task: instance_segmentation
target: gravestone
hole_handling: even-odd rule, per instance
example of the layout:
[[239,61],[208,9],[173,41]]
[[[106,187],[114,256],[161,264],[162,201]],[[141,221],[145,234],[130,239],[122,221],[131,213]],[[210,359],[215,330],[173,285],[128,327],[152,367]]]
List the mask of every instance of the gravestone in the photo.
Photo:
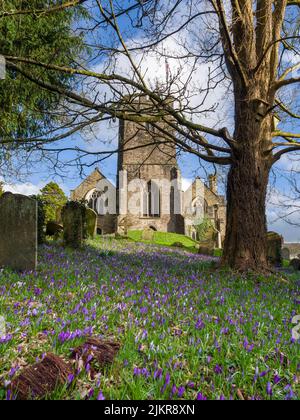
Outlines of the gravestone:
[[65,246],[70,247],[75,249],[80,248],[83,244],[85,233],[85,213],[86,209],[84,205],[78,202],[72,201],[64,206],[62,210],[62,217],[64,232],[64,242]]
[[300,259],[298,258],[294,258],[296,259],[292,259],[290,262],[290,268],[291,266],[294,270],[299,271],[300,269]]
[[38,220],[38,210],[37,201],[28,197],[22,195],[9,193],[5,193],[0,199],[0,267],[8,267],[18,271],[28,271],[35,270],[37,266],[37,258],[38,236],[37,228]]
[[215,248],[203,246],[201,244],[198,249],[198,253],[201,255],[214,256]]
[[199,252],[200,254],[213,255],[217,244],[218,233],[217,228],[216,230],[214,226],[210,226],[205,233],[199,242]]
[[154,240],[154,236],[155,232],[153,229],[147,228],[143,230],[142,235],[142,240],[147,241],[152,241]]
[[87,233],[88,237],[93,238],[95,237],[97,228],[97,213],[93,210],[89,208],[87,208],[86,211],[86,225]]
[[53,237],[58,239],[60,235],[63,231],[63,226],[57,222],[51,221],[47,223],[46,230],[46,235],[49,236]]
[[287,248],[283,248],[281,252],[282,258],[285,260],[289,260],[291,259],[290,250]]
[[180,242],[174,242],[172,245],[172,247],[180,248],[184,248],[184,245]]
[[267,253],[269,262],[274,265],[281,265],[282,263],[282,256],[281,251],[282,253],[283,238],[282,236],[275,232],[268,232],[267,237],[268,252]]

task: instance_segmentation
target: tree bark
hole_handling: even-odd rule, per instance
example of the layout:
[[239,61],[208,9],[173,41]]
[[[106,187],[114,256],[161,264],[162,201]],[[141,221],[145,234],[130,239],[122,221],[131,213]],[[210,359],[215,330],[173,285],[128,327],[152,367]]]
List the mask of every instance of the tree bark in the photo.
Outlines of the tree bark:
[[263,272],[268,271],[267,242],[266,199],[270,169],[272,165],[272,153],[269,147],[271,143],[272,121],[271,116],[259,118],[257,112],[258,102],[254,99],[242,98],[238,103],[236,109],[236,129],[235,136],[238,145],[235,151],[234,161],[229,172],[227,186],[227,225],[222,264],[238,271],[256,271]]
[[228,265],[234,269],[244,271],[251,270],[260,271],[264,271],[268,268],[267,253],[267,241],[266,204],[266,199],[269,171],[263,162],[256,163],[255,171],[246,154],[242,162],[236,162],[232,166],[228,177],[227,196],[227,226],[223,258],[223,264]]

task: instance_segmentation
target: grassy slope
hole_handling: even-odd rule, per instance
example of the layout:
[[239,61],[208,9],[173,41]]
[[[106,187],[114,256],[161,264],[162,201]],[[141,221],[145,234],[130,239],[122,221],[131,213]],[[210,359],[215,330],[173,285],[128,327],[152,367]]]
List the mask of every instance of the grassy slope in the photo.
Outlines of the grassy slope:
[[[181,243],[183,247],[193,252],[197,252],[196,247],[197,243],[190,238],[186,236],[174,233],[156,232],[154,234],[154,239],[153,243],[158,245],[167,246],[171,246],[175,243]],[[129,231],[128,236],[131,239],[137,242],[141,242],[150,243],[150,241],[142,241],[142,231]]]
[[[197,242],[186,236],[174,233],[156,232],[154,234],[154,239],[153,244],[164,246],[172,246],[176,243],[181,243],[184,249],[190,252],[198,253],[198,249],[196,248]],[[146,241],[142,240],[142,231],[129,231],[128,235],[129,239],[133,240],[136,242],[151,243],[150,241]],[[222,254],[222,250],[216,249],[214,255],[217,257],[221,257]]]
[[49,399],[75,399],[96,398],[102,391],[106,399],[177,399],[179,390],[181,398],[191,400],[204,397],[211,399],[267,398],[280,399],[300,398],[299,379],[299,344],[291,341],[292,317],[299,312],[300,283],[296,274],[289,284],[273,279],[258,279],[240,278],[229,272],[213,272],[207,258],[197,255],[188,255],[177,249],[158,248],[147,244],[98,238],[83,250],[73,251],[54,245],[42,247],[39,252],[39,267],[37,272],[20,275],[6,270],[0,273],[0,313],[6,317],[8,335],[0,345],[0,400],[6,397],[4,382],[12,378],[15,369],[21,369],[49,351],[67,358],[71,349],[82,343],[91,328],[94,334],[113,338],[121,343],[121,350],[112,366],[105,367],[101,377],[92,380],[84,368],[68,389],[57,390]]

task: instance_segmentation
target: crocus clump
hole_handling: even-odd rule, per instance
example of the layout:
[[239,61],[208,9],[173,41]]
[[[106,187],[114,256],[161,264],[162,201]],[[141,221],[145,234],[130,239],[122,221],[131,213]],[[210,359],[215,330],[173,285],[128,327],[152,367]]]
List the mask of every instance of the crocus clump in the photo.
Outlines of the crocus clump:
[[6,333],[0,339],[0,399],[15,399],[9,390],[9,383],[26,367],[50,352],[68,358],[73,349],[81,345],[91,336],[120,343],[120,350],[110,367],[92,366],[93,360],[84,363],[80,358],[76,362],[76,368],[65,386],[48,397],[55,399],[154,399],[219,400],[242,399],[256,400],[265,399],[300,399],[299,341],[292,338],[292,318],[299,313],[300,283],[292,275],[289,282],[282,282],[276,278],[254,279],[212,269],[216,262],[215,258],[192,254],[180,249],[154,246],[121,240],[99,238],[90,242],[83,250],[67,250],[56,244],[46,245],[39,249],[38,271],[20,274],[6,270],[0,271],[0,315],[6,319]]

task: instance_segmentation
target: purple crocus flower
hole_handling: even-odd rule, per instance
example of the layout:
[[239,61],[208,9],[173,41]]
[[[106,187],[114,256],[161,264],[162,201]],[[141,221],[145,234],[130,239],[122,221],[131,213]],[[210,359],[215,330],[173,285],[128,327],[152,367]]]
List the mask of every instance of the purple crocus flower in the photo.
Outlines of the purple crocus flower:
[[268,371],[264,371],[262,372],[261,372],[259,376],[262,378],[266,376],[268,376],[266,375],[270,372]]
[[274,384],[276,385],[280,383],[281,381],[281,379],[277,373],[274,377]]
[[221,375],[223,373],[223,369],[222,366],[221,366],[217,364],[214,369],[214,371],[217,375]]
[[198,393],[197,398],[197,400],[202,401],[207,401],[207,399],[202,393]]
[[161,379],[162,377],[163,370],[161,368],[157,369],[154,373],[154,377],[155,381],[157,379]]
[[165,379],[165,383],[163,387],[161,389],[161,393],[162,395],[165,391],[168,385],[170,385],[170,380],[171,378],[169,373],[167,373]]
[[268,381],[266,389],[267,395],[272,397],[273,395],[273,388],[271,383],[269,382]]
[[103,391],[100,391],[97,398],[98,401],[102,401],[106,399],[105,398],[102,392]]
[[75,378],[73,374],[70,374],[68,377],[68,383],[69,385],[73,382]]
[[141,374],[141,369],[136,367],[134,369],[134,376],[140,376]]
[[176,385],[173,385],[172,388],[171,392],[171,396],[173,396],[177,394],[177,389]]
[[185,392],[185,387],[182,386],[178,388],[178,398],[182,398]]

